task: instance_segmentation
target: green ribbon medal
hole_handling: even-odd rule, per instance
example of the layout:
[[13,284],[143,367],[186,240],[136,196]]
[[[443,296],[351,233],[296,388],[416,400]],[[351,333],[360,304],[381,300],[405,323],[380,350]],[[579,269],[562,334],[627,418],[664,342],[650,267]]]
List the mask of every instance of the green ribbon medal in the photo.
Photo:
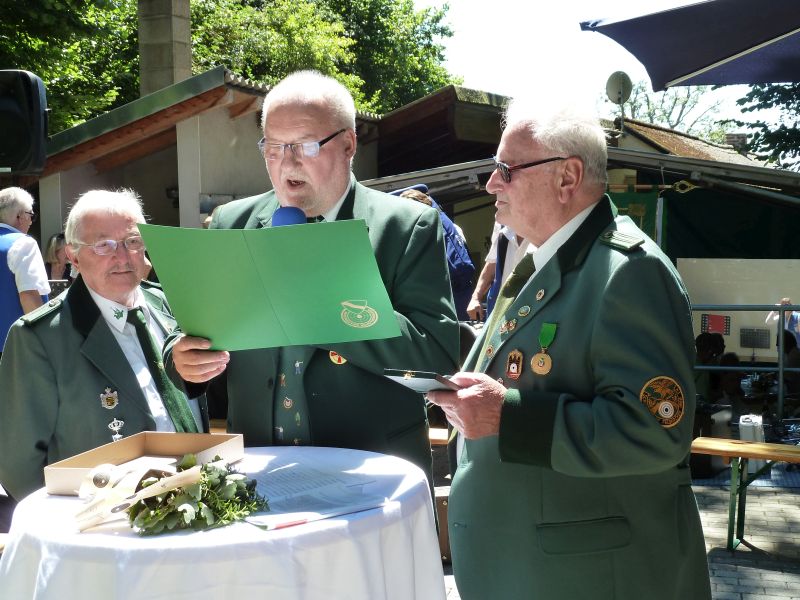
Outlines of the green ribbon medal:
[[547,375],[552,369],[552,358],[547,354],[547,350],[554,340],[557,329],[557,324],[553,323],[543,323],[540,330],[538,340],[542,351],[535,354],[530,361],[532,371],[538,375]]

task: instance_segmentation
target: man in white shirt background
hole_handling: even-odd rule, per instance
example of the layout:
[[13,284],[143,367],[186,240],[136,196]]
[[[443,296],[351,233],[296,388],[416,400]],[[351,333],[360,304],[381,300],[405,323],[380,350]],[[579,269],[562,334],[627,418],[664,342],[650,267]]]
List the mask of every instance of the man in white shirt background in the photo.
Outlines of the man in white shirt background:
[[43,299],[50,291],[48,280],[42,256],[35,240],[27,234],[36,217],[33,209],[34,199],[27,191],[18,187],[11,187],[0,190],[0,355],[2,355],[4,342],[9,328],[16,319],[42,305]]

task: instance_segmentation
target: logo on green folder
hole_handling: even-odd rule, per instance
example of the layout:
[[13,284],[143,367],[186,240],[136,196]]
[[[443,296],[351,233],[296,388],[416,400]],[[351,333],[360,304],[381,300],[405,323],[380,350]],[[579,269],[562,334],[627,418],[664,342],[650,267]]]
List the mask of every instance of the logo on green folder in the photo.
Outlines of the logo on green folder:
[[377,323],[379,317],[377,311],[368,306],[367,300],[349,300],[341,303],[343,309],[341,315],[342,320],[346,325],[356,328],[367,328],[371,327]]

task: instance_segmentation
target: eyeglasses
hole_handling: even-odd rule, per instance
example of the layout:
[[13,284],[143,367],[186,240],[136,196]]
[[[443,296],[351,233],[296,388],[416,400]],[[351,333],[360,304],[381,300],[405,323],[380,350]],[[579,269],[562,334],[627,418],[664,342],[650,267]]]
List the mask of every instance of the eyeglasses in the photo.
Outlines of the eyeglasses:
[[129,252],[138,252],[144,250],[144,243],[141,236],[135,235],[118,241],[109,239],[107,240],[100,240],[91,244],[77,242],[76,245],[83,246],[87,246],[91,248],[95,254],[102,256],[114,254],[121,243]]
[[23,212],[19,214],[25,214],[29,215],[29,217],[32,223],[36,221],[36,213],[35,213],[31,211],[21,211]]
[[503,162],[497,160],[496,155],[493,159],[495,163],[495,169],[498,170],[504,182],[509,184],[511,181],[511,172],[532,167],[559,160],[566,160],[566,157],[553,157],[527,163],[511,166]]
[[318,156],[322,146],[347,129],[343,128],[335,132],[322,140],[313,142],[301,142],[281,144],[277,143],[268,143],[264,137],[258,143],[258,147],[261,153],[265,156],[267,160],[278,160],[282,159],[287,148],[293,152],[296,158],[313,158]]

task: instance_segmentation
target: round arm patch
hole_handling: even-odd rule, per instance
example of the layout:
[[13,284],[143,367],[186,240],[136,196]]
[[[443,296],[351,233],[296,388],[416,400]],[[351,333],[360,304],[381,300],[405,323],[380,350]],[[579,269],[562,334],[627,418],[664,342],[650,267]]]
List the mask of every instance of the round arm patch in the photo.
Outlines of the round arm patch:
[[684,394],[680,386],[674,379],[664,376],[660,376],[651,379],[645,383],[640,393],[640,400],[657,419],[663,427],[670,428],[674,426],[680,421],[684,414],[685,402]]

